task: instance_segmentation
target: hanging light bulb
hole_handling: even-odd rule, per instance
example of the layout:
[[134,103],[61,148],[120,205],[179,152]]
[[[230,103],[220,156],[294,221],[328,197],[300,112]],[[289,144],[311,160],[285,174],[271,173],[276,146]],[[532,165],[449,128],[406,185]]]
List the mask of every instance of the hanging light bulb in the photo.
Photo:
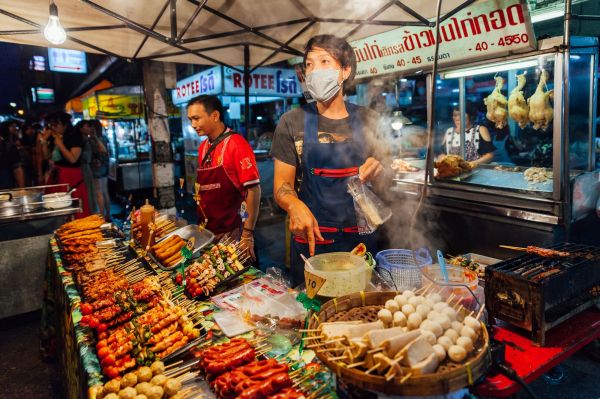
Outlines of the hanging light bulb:
[[66,39],[66,33],[64,29],[60,23],[58,15],[58,9],[52,0],[49,7],[49,20],[44,30],[44,35],[47,40],[51,43],[57,45],[64,43]]

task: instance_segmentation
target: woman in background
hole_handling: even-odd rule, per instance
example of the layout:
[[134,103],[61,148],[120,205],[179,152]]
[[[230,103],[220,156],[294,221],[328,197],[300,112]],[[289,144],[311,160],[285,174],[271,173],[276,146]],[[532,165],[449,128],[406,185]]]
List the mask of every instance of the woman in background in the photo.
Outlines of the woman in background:
[[[471,104],[467,104],[465,118],[464,159],[476,165],[483,163],[490,163],[494,158],[494,153],[495,149],[489,131],[484,125],[473,124],[476,118],[477,112],[476,108]],[[454,106],[452,119],[455,126],[448,128],[442,141],[442,145],[445,149],[446,154],[461,155],[460,136],[460,109]]]
[[48,135],[48,130],[54,138],[54,147],[51,156],[54,165],[49,178],[51,184],[68,184],[71,189],[76,188],[76,191],[72,193],[72,197],[81,199],[82,208],[82,212],[76,214],[76,218],[81,218],[90,215],[87,190],[84,180],[81,164],[81,159],[84,143],[81,133],[71,125],[71,116],[65,112],[57,111],[46,116],[45,121],[46,127],[44,133]]
[[103,136],[103,129],[101,124],[98,120],[94,119],[85,121],[86,128],[89,133],[89,142],[92,156],[90,165],[94,181],[96,200],[99,212],[107,221],[111,221],[110,212],[110,199],[108,189],[108,167],[109,159],[107,139]]

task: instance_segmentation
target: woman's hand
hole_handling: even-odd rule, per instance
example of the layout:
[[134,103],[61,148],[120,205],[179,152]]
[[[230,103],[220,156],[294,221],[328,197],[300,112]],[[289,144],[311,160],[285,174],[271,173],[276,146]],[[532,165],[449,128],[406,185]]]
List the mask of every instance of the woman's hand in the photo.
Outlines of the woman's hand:
[[378,177],[383,171],[383,167],[381,163],[376,159],[372,157],[368,157],[364,164],[359,167],[359,178],[363,183],[371,181]]
[[315,240],[323,241],[324,239],[321,234],[319,229],[318,222],[308,207],[302,201],[298,200],[289,208],[289,226],[291,233],[304,239],[308,242],[310,256],[313,256],[315,252]]

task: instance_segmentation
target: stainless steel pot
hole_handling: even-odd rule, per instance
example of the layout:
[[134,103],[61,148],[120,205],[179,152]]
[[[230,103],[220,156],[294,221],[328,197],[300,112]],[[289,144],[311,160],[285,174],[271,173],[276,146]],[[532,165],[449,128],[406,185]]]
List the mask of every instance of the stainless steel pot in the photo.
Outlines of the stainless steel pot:
[[43,207],[42,197],[43,193],[41,190],[31,190],[23,189],[21,190],[15,190],[11,191],[12,198],[12,202],[14,202],[21,205],[23,213],[28,213],[33,212]]
[[9,199],[0,201],[0,217],[8,217],[16,215],[22,212],[22,206],[19,202],[12,200],[12,194],[9,193],[7,197]]

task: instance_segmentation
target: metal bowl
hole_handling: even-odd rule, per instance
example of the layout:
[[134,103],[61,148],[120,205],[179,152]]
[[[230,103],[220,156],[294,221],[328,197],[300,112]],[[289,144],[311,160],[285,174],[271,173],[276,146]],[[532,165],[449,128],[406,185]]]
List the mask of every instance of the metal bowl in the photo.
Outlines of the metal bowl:
[[22,205],[19,203],[15,201],[0,201],[0,217],[8,217],[20,214],[22,211]]
[[33,212],[41,208],[43,204],[42,201],[42,194],[43,194],[41,190],[31,190],[23,189],[21,190],[15,190],[11,191],[13,202],[20,204],[24,213],[28,213]]

